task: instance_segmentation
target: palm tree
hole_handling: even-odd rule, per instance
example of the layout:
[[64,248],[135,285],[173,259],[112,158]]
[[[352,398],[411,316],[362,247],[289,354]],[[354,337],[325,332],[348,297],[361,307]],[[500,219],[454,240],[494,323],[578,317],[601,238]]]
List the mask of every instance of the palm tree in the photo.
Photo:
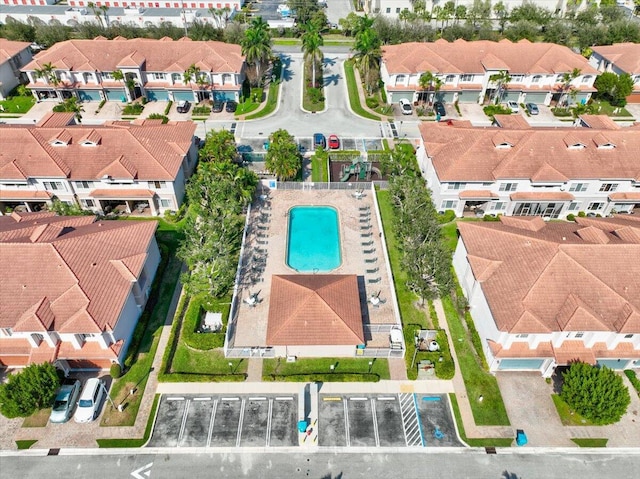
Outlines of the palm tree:
[[309,22],[302,27],[303,33],[301,38],[302,42],[302,50],[304,54],[305,62],[311,62],[312,72],[312,88],[316,88],[316,66],[318,62],[322,61],[323,54],[320,48],[323,44],[323,37],[321,36],[319,28],[311,22]]
[[101,14],[102,14],[101,8],[97,7],[94,2],[88,2],[87,6],[89,7],[95,16],[98,21],[100,25],[100,26],[104,28],[104,24],[102,20]]
[[56,72],[57,67],[53,65],[49,62],[44,64],[41,69],[35,69],[34,71],[36,78],[43,78],[47,84],[51,84],[54,88],[54,92],[57,99],[58,95],[57,88],[60,82]]
[[[202,75],[199,67],[192,63],[188,68],[183,74],[183,79],[185,84],[189,85],[191,83],[195,83],[199,86],[200,90],[201,90],[206,82]],[[198,99],[200,102],[201,91],[198,94]]]
[[373,90],[373,86],[377,84],[377,78],[373,78],[377,72],[379,67],[381,55],[381,43],[376,32],[371,27],[360,32],[356,35],[353,50],[355,51],[354,60],[360,71],[363,80],[370,94]]
[[123,88],[125,92],[126,99],[129,101],[131,100],[131,93],[130,86],[125,78],[125,74],[120,70],[117,70],[112,73],[114,80],[123,82]]
[[495,104],[498,104],[502,98],[504,85],[511,81],[511,77],[506,70],[502,70],[497,73],[490,76],[489,81],[496,85],[491,98],[491,102],[495,102]]
[[562,75],[561,94],[561,104],[567,106],[569,102],[570,93],[573,88],[570,83],[581,75],[581,69],[575,67],[571,72],[567,72]]
[[107,13],[109,9],[109,6],[105,5],[101,5],[99,8],[99,9],[102,13],[103,16],[105,20],[106,25],[107,29],[110,25],[110,21]]
[[[421,90],[426,91],[430,91],[435,77],[432,72],[428,71],[424,72],[419,78],[419,86]],[[427,99],[428,98],[429,103],[430,103],[430,99],[428,95]]]
[[263,21],[262,17],[257,17],[252,21],[251,25],[245,32],[245,36],[241,43],[243,56],[245,55],[247,63],[255,65],[256,77],[256,83],[259,83],[261,76],[261,66],[271,55],[271,37],[267,23]]

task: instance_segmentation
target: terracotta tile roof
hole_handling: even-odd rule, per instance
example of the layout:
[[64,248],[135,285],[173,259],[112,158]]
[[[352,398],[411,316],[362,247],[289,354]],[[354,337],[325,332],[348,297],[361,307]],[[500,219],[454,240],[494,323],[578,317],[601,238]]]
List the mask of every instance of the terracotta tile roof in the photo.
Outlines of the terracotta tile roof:
[[319,275],[273,275],[272,281],[267,331],[267,345],[352,345],[365,344],[357,275]]
[[57,67],[77,71],[94,71],[109,72],[128,67],[138,67],[144,64],[144,69],[149,72],[184,72],[194,63],[204,72],[227,73],[240,73],[244,62],[240,45],[213,41],[181,41],[142,39],[118,39],[110,40],[97,38],[93,40],[70,40],[57,43],[48,49],[37,54],[22,70],[32,70],[41,68],[45,63],[50,63]]
[[428,71],[439,74],[472,73],[482,74],[487,70],[507,70],[512,74],[556,74],[570,72],[575,68],[579,68],[583,74],[598,74],[597,70],[590,66],[585,58],[573,52],[567,47],[549,43],[532,43],[524,39],[514,44],[506,39],[499,42],[485,41],[476,41],[470,42],[460,39],[450,43],[443,39],[430,43],[421,43],[417,42],[383,46],[382,60],[390,74],[403,73],[420,73]]
[[[628,128],[619,130],[597,130],[592,128],[534,129],[511,129],[502,131],[495,128],[466,127],[462,125],[430,122],[424,122],[419,126],[427,155],[431,158],[438,177],[442,182],[461,181],[494,181],[500,179],[534,179],[539,182],[549,181],[556,182],[577,178],[586,179],[617,179],[628,178],[640,181],[640,136],[636,130]],[[603,136],[615,146],[610,148],[598,148],[597,143]],[[500,138],[506,138],[513,147],[496,145]],[[576,147],[572,145],[585,145]]]
[[[513,221],[513,217],[502,217],[500,223],[460,222],[458,226],[474,276],[480,283],[499,331],[515,333],[546,333],[556,331],[620,331],[640,325],[640,244],[637,239],[640,234],[640,222],[623,218],[580,218],[578,223],[545,223],[540,218],[529,222]],[[625,228],[628,233],[619,235],[615,232]]]
[[119,352],[122,346],[121,342],[117,343],[106,349],[102,348],[98,342],[85,342],[80,349],[75,349],[72,344],[66,342],[60,344],[57,354],[58,359],[67,360],[106,359],[117,360]]
[[529,129],[532,127],[530,125],[524,117],[520,115],[498,114],[494,116],[495,122],[503,129]]
[[553,357],[553,349],[550,343],[539,343],[538,348],[530,348],[527,342],[513,342],[508,350],[500,344],[490,340],[488,343],[490,349],[494,357],[499,358],[525,357],[532,358],[546,358]]
[[560,201],[570,201],[574,199],[574,195],[570,193],[563,192],[545,191],[533,192],[518,192],[510,194],[510,199],[516,201],[541,201],[545,200]]
[[49,128],[59,128],[67,126],[75,123],[75,113],[71,112],[49,112],[36,124],[40,127]]
[[28,48],[31,44],[27,42],[11,41],[0,37],[0,64],[1,64],[15,56],[15,55]]
[[592,51],[596,53],[610,62],[615,64],[617,68],[632,75],[640,73],[640,44],[636,43],[619,43],[617,44],[602,46],[596,46],[592,47]]
[[0,189],[0,200],[10,201],[33,200],[48,200],[52,198],[52,194],[46,191],[37,191],[18,189],[14,190],[10,189],[6,189],[2,188],[4,189]]
[[596,343],[590,348],[585,348],[582,341],[572,340],[564,341],[560,347],[554,348],[551,342],[540,342],[536,348],[530,348],[528,342],[514,342],[508,349],[497,343],[490,340],[488,344],[493,356],[497,358],[554,358],[558,364],[565,365],[572,361],[583,360],[594,365],[597,359],[616,358],[640,358],[640,350],[634,349],[633,343],[629,342],[622,342],[612,349],[608,349],[606,343]]
[[147,189],[94,189],[87,195],[93,198],[108,199],[135,198],[152,198],[156,193]]
[[552,347],[556,363],[559,365],[567,365],[573,362],[582,362],[594,365],[596,364],[596,358],[595,353],[592,348],[588,348],[584,346],[584,342],[580,340],[574,341],[565,341],[558,347]]
[[460,192],[459,197],[461,199],[473,199],[477,198],[481,199],[494,198],[500,197],[495,193],[488,190],[464,190]]
[[[18,221],[10,217],[0,217],[0,268],[3,272],[3,286],[0,290],[0,327],[22,330],[54,330],[62,332],[81,333],[97,332],[114,329],[131,288],[132,276],[139,275],[156,228],[156,222],[120,222],[116,221],[96,222],[93,217],[40,217],[36,214],[33,220],[26,214]],[[34,243],[30,239],[42,225],[59,226],[57,234],[44,238],[38,234],[38,242]],[[113,265],[119,260],[129,271],[129,275],[123,275],[121,268]]]
[[610,193],[608,196],[610,200],[620,202],[636,202],[640,201],[640,192],[635,193],[633,192],[623,192],[619,193]]
[[617,124],[614,120],[609,117],[605,115],[590,115],[584,114],[579,116],[582,123],[587,127],[602,130],[618,130],[622,128],[621,126]]
[[[174,180],[192,143],[196,125],[192,122],[171,122],[165,125],[158,122],[127,123],[121,122],[110,122],[103,125],[90,127],[79,125],[51,128],[35,126],[21,126],[0,125],[0,143],[4,146],[0,151],[0,179],[24,179],[30,177],[58,177],[82,180],[100,179],[105,175],[120,178],[147,180]],[[86,146],[82,143],[98,140],[97,146]],[[59,141],[61,146],[52,146]]]

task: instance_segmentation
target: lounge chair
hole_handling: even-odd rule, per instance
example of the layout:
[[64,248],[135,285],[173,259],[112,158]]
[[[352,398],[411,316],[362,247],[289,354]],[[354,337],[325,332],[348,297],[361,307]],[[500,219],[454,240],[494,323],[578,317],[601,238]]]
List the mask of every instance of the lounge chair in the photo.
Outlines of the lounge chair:
[[359,222],[359,223],[366,224],[370,223],[370,219],[368,218],[364,219],[360,219]]
[[365,242],[361,242],[361,246],[370,246],[374,244],[373,240],[372,240]]
[[361,238],[370,238],[372,235],[372,233],[370,232],[368,233],[361,233]]
[[365,259],[365,263],[376,263],[378,259],[377,257],[373,257],[375,258],[371,258]]
[[366,281],[370,284],[373,284],[381,282],[381,277],[378,277],[373,279],[369,279]]
[[267,231],[269,230],[268,226],[258,225],[256,226],[258,230]]
[[372,274],[378,272],[380,268],[376,267],[372,269],[366,269],[366,273],[368,274]]
[[360,230],[369,230],[373,227],[370,224],[366,226],[360,226]]
[[372,249],[367,249],[363,250],[363,254],[372,254],[376,252],[376,249],[374,248],[370,248]]
[[266,240],[262,240],[258,239],[257,241],[256,239],[257,244],[263,245],[267,245],[268,243],[268,241]]
[[363,207],[359,207],[359,211],[363,212],[366,211],[370,211],[370,206],[365,206]]
[[255,248],[254,251],[255,253],[262,254],[266,254],[267,252],[267,250],[263,248]]
[[259,238],[268,238],[268,235],[264,233],[258,232],[256,236]]

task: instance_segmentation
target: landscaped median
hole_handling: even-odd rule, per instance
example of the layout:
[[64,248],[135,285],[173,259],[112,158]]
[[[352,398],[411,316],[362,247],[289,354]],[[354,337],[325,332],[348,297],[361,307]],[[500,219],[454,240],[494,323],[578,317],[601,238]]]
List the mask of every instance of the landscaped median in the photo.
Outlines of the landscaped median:
[[361,117],[377,121],[381,121],[380,117],[365,110],[361,105],[357,82],[354,70],[354,65],[352,61],[345,61],[344,64],[345,76],[347,84],[350,105],[353,112]]
[[262,375],[263,381],[313,382],[374,382],[390,379],[388,360],[379,358],[297,358],[295,362],[288,362],[283,357],[273,359],[264,359],[263,364],[263,371]]
[[265,117],[275,111],[278,104],[281,81],[283,70],[284,67],[279,59],[272,65],[273,71],[272,80],[269,85],[266,103],[263,108],[255,113],[246,116],[244,120],[251,120]]

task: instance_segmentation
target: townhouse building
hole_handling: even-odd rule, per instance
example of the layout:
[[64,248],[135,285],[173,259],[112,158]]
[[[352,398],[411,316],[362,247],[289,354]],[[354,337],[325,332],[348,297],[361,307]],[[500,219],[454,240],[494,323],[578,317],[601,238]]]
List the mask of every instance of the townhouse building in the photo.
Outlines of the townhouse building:
[[0,100],[4,100],[11,91],[20,84],[22,79],[20,69],[24,65],[31,61],[32,55],[30,47],[30,43],[25,42],[11,41],[0,37]]
[[195,126],[192,122],[173,122],[163,125],[160,120],[143,120],[132,123],[121,121],[108,122],[103,125],[88,126],[68,124],[72,114],[50,114],[37,125],[0,125],[0,199],[0,214],[8,214],[15,210],[34,211],[45,209],[56,199],[100,214],[115,213],[131,213],[154,216],[178,209],[183,201],[186,181],[194,170],[197,160],[197,146],[194,138]]
[[458,222],[460,236],[453,259],[453,265],[479,336],[491,371],[536,371],[549,378],[558,366],[565,366],[576,361],[617,369],[640,368],[640,284],[637,279],[640,272],[640,217],[616,215],[612,218],[576,218],[576,222],[544,222],[540,217],[530,218],[501,217],[499,222]]
[[[150,101],[177,101],[186,100],[198,102],[209,99],[239,101],[245,75],[244,62],[240,46],[221,42],[205,41],[192,41],[186,38],[175,41],[168,38],[159,40],[118,38],[111,40],[99,37],[92,40],[71,40],[57,43],[47,50],[40,52],[22,70],[30,80],[28,85],[38,100],[58,100],[75,96],[82,101],[131,101],[144,96]],[[193,75],[185,79],[185,72],[194,67]]]
[[420,127],[422,138],[417,151],[417,159],[423,175],[431,191],[434,204],[439,211],[453,210],[458,217],[491,215],[528,216],[541,216],[546,219],[556,219],[583,213],[589,216],[605,216],[615,213],[634,213],[640,210],[640,126],[621,128],[608,118],[586,115],[581,118],[581,124],[586,126],[563,128],[530,128],[523,120],[512,122],[514,117],[497,115],[496,120],[502,127],[476,128],[465,122],[423,123]]
[[634,87],[632,92],[627,98],[627,103],[640,103],[640,44],[636,43],[619,43],[614,45],[598,46],[592,47],[592,54],[589,59],[589,63],[600,72],[612,72],[619,75],[625,73],[630,75],[634,82]]
[[0,267],[4,273],[0,294],[0,366],[21,367],[46,361],[57,364],[61,369],[108,369],[114,362],[122,365],[136,325],[147,301],[160,260],[160,253],[154,234],[158,223],[154,221],[98,221],[92,216],[57,216],[51,212],[14,213],[0,217]]
[[[93,3],[94,7],[123,8],[131,7],[162,8],[193,8],[210,9],[208,8],[227,9],[230,11],[239,11],[244,3],[244,0],[199,0],[195,1],[185,0],[161,0],[157,1],[139,0],[99,0],[95,2],[90,2],[87,0],[70,0],[66,3],[72,7],[81,7],[90,8],[88,3]],[[39,6],[54,5],[57,0],[0,0],[0,5],[12,5]],[[105,14],[109,15],[109,10],[106,10]]]
[[[530,102],[544,105],[587,102],[596,90],[593,86],[598,71],[590,65],[586,59],[563,46],[547,43],[532,43],[527,40],[521,40],[516,43],[504,39],[498,42],[486,41],[466,41],[461,39],[451,42],[441,39],[426,44],[417,42],[384,46],[382,50],[381,75],[388,101],[393,104],[404,98],[412,102],[429,101],[480,103],[487,101],[502,101]],[[433,85],[425,88],[420,86],[420,76],[429,71],[441,84],[437,90]],[[510,74],[510,81],[501,85],[491,77],[502,72]],[[579,70],[579,75],[571,77],[575,69]]]

